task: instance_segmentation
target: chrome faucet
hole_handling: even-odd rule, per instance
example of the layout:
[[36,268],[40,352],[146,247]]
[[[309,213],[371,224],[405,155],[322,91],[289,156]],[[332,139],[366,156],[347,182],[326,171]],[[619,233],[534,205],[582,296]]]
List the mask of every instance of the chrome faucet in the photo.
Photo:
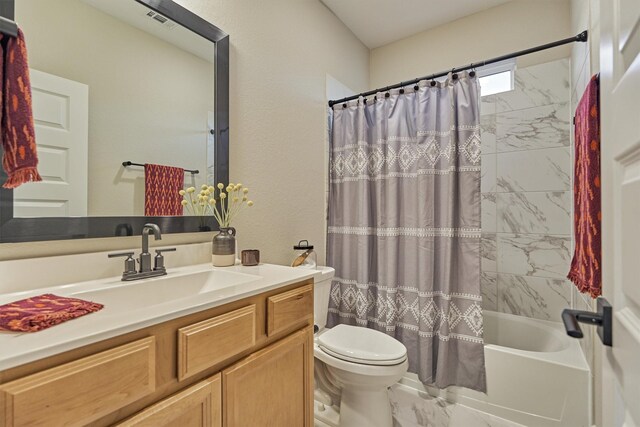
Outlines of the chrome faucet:
[[140,273],[144,273],[152,271],[151,264],[151,255],[148,251],[149,243],[149,231],[153,232],[154,238],[156,240],[161,240],[162,238],[160,228],[156,224],[148,223],[143,226],[142,233],[142,251],[140,255],[139,260]]
[[154,259],[154,266],[152,270],[151,265],[151,255],[149,252],[149,246],[148,241],[150,232],[152,232],[155,240],[161,240],[161,230],[156,224],[148,223],[143,226],[142,235],[142,250],[138,259],[139,268],[136,272],[136,262],[133,258],[134,252],[113,253],[108,255],[109,258],[116,257],[126,257],[125,262],[125,268],[122,277],[122,281],[128,281],[158,276],[166,275],[167,273],[164,263],[164,258],[162,254],[164,252],[176,251],[176,248],[157,249]]

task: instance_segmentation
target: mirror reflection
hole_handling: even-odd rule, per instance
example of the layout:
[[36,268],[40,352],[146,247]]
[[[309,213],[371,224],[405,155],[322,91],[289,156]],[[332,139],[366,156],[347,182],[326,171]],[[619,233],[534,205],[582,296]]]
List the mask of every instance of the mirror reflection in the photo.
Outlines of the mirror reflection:
[[[29,54],[36,136],[42,182],[25,184],[14,191],[14,217],[135,216],[149,214],[149,203],[155,204],[156,215],[181,215],[183,210],[165,209],[167,195],[174,196],[178,189],[213,182],[214,66],[214,44],[133,0],[22,0],[16,2],[16,20],[25,33]],[[163,166],[145,168],[134,164]],[[185,169],[166,169],[164,165]],[[133,162],[128,167],[123,162]]]

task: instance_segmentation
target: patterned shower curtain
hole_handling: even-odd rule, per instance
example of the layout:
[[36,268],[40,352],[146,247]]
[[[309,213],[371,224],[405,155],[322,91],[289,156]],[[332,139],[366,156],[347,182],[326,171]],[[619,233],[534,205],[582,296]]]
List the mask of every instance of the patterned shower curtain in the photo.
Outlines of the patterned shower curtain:
[[376,100],[360,100],[333,107],[331,136],[328,235],[328,263],[337,270],[331,289],[328,327],[341,323],[377,329],[395,337],[407,347],[410,372],[417,373],[422,382],[442,388],[453,385],[486,391],[483,343],[483,323],[480,289],[480,187],[481,144],[479,121],[479,88],[477,77],[462,73],[434,86],[425,81],[416,88],[391,91],[390,96],[379,93]]

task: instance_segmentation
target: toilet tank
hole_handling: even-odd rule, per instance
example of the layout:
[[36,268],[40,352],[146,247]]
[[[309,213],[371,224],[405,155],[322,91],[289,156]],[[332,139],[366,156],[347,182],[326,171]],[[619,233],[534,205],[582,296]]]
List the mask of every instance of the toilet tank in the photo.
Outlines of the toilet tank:
[[328,308],[332,278],[334,277],[335,271],[332,267],[328,267],[318,267],[318,269],[321,273],[321,276],[315,279],[314,286],[314,324],[318,326],[319,330],[324,329],[327,321]]

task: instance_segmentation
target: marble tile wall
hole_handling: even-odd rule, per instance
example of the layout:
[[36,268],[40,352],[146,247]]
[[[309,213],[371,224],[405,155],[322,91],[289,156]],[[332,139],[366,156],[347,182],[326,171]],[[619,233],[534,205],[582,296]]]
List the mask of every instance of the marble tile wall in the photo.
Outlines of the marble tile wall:
[[572,286],[566,279],[572,255],[572,154],[570,138],[571,95],[569,58],[516,70],[515,90],[483,98],[481,114],[483,152],[482,159],[482,287],[484,309],[503,312],[546,320],[559,321],[562,309],[571,306]]

